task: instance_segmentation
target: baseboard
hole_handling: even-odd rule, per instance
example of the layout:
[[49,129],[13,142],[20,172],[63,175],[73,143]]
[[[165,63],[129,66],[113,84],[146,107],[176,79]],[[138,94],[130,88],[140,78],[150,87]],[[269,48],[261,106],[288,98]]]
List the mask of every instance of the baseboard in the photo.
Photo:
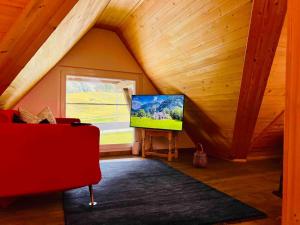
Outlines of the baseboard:
[[128,155],[128,156],[132,155],[132,154],[131,150],[126,150],[124,151],[110,151],[100,152],[100,156],[101,158],[105,157],[118,156],[123,156]]
[[[100,151],[100,155],[101,159],[103,157],[120,156],[126,156],[126,155],[130,156],[132,155],[132,151],[130,150],[125,150],[127,149],[121,150],[116,150],[114,149],[110,151],[106,150],[107,151]],[[180,152],[185,151],[192,151],[190,152],[194,151],[194,149],[188,148],[179,148],[178,150],[180,155]],[[157,149],[159,150],[157,151],[168,152],[168,149]],[[140,152],[140,157],[141,155],[141,150]]]
[[264,155],[260,156],[248,156],[247,160],[250,161],[258,160],[273,159],[280,159],[284,156],[280,155],[271,155],[273,156],[269,155]]
[[246,163],[248,159],[231,159],[233,160],[228,160],[232,162],[242,163]]
[[247,159],[250,160],[258,160],[271,159],[275,159],[282,158],[283,156],[283,152],[282,148],[266,148],[264,149],[253,149],[253,150],[249,152]]

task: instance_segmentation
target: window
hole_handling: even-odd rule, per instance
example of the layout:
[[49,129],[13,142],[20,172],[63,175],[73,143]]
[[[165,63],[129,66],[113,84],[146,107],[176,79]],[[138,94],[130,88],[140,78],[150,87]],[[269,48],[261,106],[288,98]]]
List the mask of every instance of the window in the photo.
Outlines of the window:
[[80,118],[82,122],[90,123],[100,128],[101,133],[100,140],[101,145],[114,144],[131,144],[134,140],[134,129],[129,127],[130,119],[130,111],[128,102],[126,96],[126,89],[135,94],[135,81],[127,80],[111,79],[92,77],[68,75],[66,81],[66,116],[73,118]]

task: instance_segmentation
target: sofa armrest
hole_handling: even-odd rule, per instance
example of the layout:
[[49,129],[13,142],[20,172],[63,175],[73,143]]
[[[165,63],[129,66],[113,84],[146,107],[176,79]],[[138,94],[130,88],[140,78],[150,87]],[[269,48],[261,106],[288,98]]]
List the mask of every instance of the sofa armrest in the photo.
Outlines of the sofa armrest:
[[64,124],[0,124],[0,175],[1,179],[0,192],[0,197],[4,197],[42,192],[47,192],[57,190],[61,190],[99,183],[101,176],[99,165],[99,129],[94,126],[84,126],[74,127]]
[[74,122],[81,122],[80,119],[76,118],[56,118],[57,125],[58,124],[70,124]]

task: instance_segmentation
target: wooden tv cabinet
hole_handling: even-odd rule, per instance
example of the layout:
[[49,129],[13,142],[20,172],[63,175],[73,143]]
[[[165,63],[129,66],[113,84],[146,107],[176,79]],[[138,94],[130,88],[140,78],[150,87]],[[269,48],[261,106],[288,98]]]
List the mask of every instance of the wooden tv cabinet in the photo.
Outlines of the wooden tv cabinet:
[[[147,156],[151,155],[155,156],[164,157],[168,159],[168,161],[172,161],[173,158],[178,159],[177,137],[178,132],[174,131],[163,130],[149,129],[142,129],[142,157],[144,158]],[[155,150],[153,147],[153,137],[163,137],[167,138],[168,142],[168,153],[164,153],[159,150]],[[147,141],[149,141],[150,147],[148,150],[146,147]]]

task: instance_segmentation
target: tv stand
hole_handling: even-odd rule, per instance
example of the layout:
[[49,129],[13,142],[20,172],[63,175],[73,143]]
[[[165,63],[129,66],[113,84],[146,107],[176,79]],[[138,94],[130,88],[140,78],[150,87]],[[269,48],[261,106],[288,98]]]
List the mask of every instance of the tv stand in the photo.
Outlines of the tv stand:
[[[178,160],[177,138],[177,132],[175,131],[162,130],[150,129],[142,129],[142,157],[144,158],[147,156],[151,155],[156,156],[163,157],[168,159],[168,161],[172,161],[173,158]],[[164,153],[160,151],[162,150],[157,150],[153,149],[153,137],[163,137],[167,138],[168,142],[168,153]],[[150,147],[149,149],[146,148],[147,140],[149,141]]]

